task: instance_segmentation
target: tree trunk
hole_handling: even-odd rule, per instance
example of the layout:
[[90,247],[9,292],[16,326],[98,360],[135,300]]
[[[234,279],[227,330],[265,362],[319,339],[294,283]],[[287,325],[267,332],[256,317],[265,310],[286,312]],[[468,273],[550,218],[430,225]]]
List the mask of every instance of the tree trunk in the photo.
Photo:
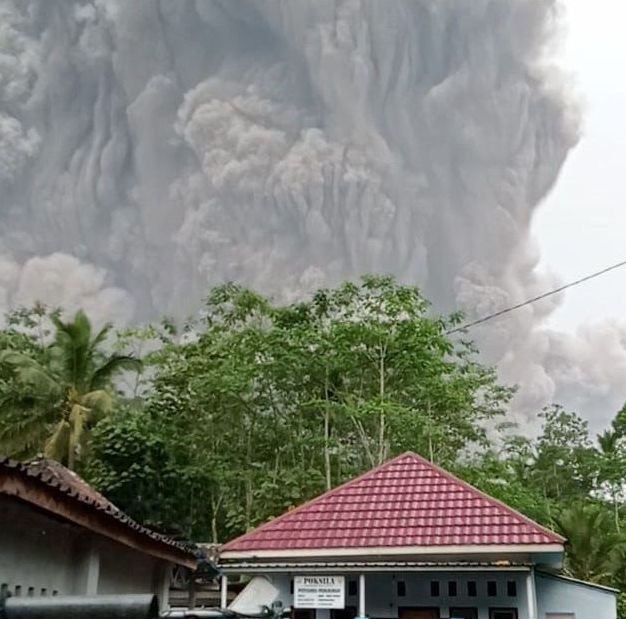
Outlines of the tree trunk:
[[330,412],[327,406],[326,408],[324,418],[324,463],[325,471],[326,489],[330,490],[332,486],[330,453],[329,449],[330,435]]
[[245,490],[245,528],[247,532],[250,528],[251,524],[252,506],[253,499],[252,482],[251,475],[252,477],[251,456],[252,430],[251,423],[247,431],[246,449],[246,467]]
[[363,448],[369,461],[369,465],[372,467],[376,466],[376,460],[374,454],[370,448],[370,444],[369,443],[373,440],[367,434],[364,429],[362,424],[354,415],[350,415],[350,418],[355,426],[360,439]]
[[431,408],[430,399],[427,405],[428,427],[428,438],[429,458],[431,463],[434,463],[434,452],[432,438],[432,425]]
[[326,490],[330,490],[332,486],[330,451],[330,412],[328,386],[328,372],[327,370],[325,380],[325,400],[324,423],[324,464],[325,472]]
[[217,500],[212,499],[211,503],[212,503],[211,527],[212,535],[212,541],[215,545],[219,543],[219,536],[217,528],[217,518],[221,505],[224,495],[221,493]]
[[381,408],[379,422],[378,453],[378,464],[380,465],[384,462],[386,453],[385,446],[385,441],[386,421],[384,405],[385,387],[385,378],[384,373],[385,369],[384,362],[384,350],[381,346],[379,368],[379,395]]

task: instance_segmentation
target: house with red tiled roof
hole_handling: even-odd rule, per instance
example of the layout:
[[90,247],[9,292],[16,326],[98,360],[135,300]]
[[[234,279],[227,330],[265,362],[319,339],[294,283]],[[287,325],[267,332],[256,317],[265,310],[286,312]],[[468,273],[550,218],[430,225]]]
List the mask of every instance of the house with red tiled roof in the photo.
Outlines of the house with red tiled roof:
[[292,619],[352,619],[359,616],[374,619],[616,619],[616,591],[561,576],[565,539],[417,455],[408,452],[304,504],[222,546],[219,559],[225,600],[229,576],[251,576],[250,582],[229,608],[238,612],[256,612],[262,605],[288,609]]
[[171,573],[174,568],[195,569],[197,564],[196,549],[136,523],[75,473],[53,460],[38,458],[25,463],[0,456],[0,596],[26,597],[139,593],[157,595],[161,608],[167,608]]

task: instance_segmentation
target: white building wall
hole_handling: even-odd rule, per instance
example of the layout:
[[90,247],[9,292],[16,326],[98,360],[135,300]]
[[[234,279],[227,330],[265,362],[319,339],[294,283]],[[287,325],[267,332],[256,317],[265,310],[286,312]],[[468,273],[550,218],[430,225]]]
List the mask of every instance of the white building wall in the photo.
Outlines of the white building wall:
[[0,586],[7,589],[14,595],[34,595],[73,594],[78,586],[76,564],[80,562],[79,540],[70,526],[51,519],[10,497],[0,496]]
[[7,589],[14,595],[70,595],[120,593],[155,593],[159,595],[161,606],[167,603],[164,593],[163,582],[169,572],[168,564],[77,526],[51,517],[12,497],[0,496],[0,587]]
[[98,594],[116,593],[121,594],[141,592],[158,592],[159,561],[141,554],[119,544],[101,544],[100,549],[100,576],[98,588]]
[[[366,574],[366,615],[372,619],[398,619],[400,607],[438,607],[442,617],[448,616],[449,609],[453,607],[477,607],[479,619],[489,619],[489,608],[518,608],[518,619],[535,619],[529,617],[526,582],[529,572],[507,572],[492,573],[472,572],[419,572]],[[268,602],[281,600],[286,608],[292,605],[291,582],[292,576],[284,574],[271,574],[266,576],[278,591],[274,599]],[[346,606],[358,608],[358,587],[355,595],[348,595],[349,581],[358,581],[358,574],[346,574]],[[496,581],[498,595],[492,598],[487,595],[487,581]],[[467,581],[476,581],[477,597],[467,596]],[[515,581],[517,593],[516,597],[508,597],[507,592],[507,581]],[[431,597],[431,581],[439,581],[440,594],[438,597]],[[457,594],[454,598],[448,595],[448,585],[450,581],[456,582]],[[406,592],[405,597],[398,597],[397,581],[404,581]],[[317,610],[316,619],[328,619],[329,611]],[[268,603],[259,599],[259,605]]]
[[[392,574],[388,573],[366,573],[366,615],[371,619],[397,619],[401,607],[422,607],[439,608],[441,618],[450,617],[449,610],[454,607],[465,607],[478,608],[478,619],[489,619],[489,608],[518,608],[518,619],[535,619],[530,615],[527,597],[527,584],[528,572],[470,573],[454,572],[409,572]],[[537,607],[536,619],[552,619],[551,615],[576,619],[616,619],[616,596],[613,592],[535,572]],[[244,590],[240,597],[246,600],[246,608],[236,608],[239,612],[256,613],[263,606],[280,600],[286,608],[294,605],[291,590],[292,574],[270,574],[265,576],[273,584],[271,599],[259,599],[259,595]],[[358,589],[355,595],[346,595],[346,607],[358,608]],[[435,598],[430,595],[430,581],[439,581],[441,596]],[[490,598],[487,594],[487,581],[496,581],[498,596]],[[507,581],[516,581],[517,596],[513,599],[507,595]],[[467,581],[476,581],[477,597],[468,597],[467,592]],[[457,597],[451,597],[446,594],[449,580],[457,583]],[[315,619],[330,619],[330,611],[317,609]],[[399,598],[397,585],[398,581],[405,581],[406,595]],[[358,583],[358,574],[345,574],[347,593],[350,580]]]
[[576,619],[616,619],[617,615],[616,604],[616,596],[613,592],[600,589],[570,581],[538,573],[536,577],[536,583],[538,599],[538,619],[548,619],[552,613],[563,615],[573,614]]

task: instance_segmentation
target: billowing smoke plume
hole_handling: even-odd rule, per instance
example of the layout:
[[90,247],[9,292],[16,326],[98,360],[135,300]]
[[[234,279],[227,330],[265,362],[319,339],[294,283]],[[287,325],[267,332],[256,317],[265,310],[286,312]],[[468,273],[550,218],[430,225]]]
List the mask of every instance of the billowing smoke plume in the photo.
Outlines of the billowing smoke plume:
[[[287,298],[367,272],[392,272],[404,281],[419,283],[442,310],[462,306],[474,315],[500,308],[552,283],[534,275],[538,257],[528,238],[532,212],[554,183],[567,152],[578,140],[578,123],[559,74],[547,64],[558,17],[557,0],[300,0],[132,0],[0,0],[0,303],[13,304],[35,298],[87,308],[123,320],[142,320],[162,313],[182,315],[196,308],[210,284],[233,279]],[[587,372],[592,351],[582,360],[576,352],[582,345],[593,351],[594,333],[568,340],[539,328],[550,307],[543,304],[481,331],[488,357],[498,360],[504,377],[523,384],[517,406],[526,412],[588,381],[606,390],[611,378]],[[625,359],[623,340],[614,356]]]

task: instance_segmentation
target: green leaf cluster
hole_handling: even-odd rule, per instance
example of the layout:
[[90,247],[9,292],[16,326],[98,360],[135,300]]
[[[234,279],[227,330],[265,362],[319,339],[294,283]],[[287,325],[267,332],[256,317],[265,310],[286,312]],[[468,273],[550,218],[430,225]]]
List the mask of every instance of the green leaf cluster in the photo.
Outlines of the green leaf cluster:
[[74,468],[85,451],[91,428],[113,410],[112,386],[114,377],[123,371],[139,371],[142,363],[129,356],[103,353],[103,346],[111,330],[111,325],[106,325],[94,334],[88,316],[79,310],[71,321],[62,321],[59,312],[46,312],[45,308],[38,306],[31,312],[22,311],[9,316],[8,327],[0,337],[0,405],[2,423],[0,427],[0,450],[13,456],[27,458],[40,452]]

